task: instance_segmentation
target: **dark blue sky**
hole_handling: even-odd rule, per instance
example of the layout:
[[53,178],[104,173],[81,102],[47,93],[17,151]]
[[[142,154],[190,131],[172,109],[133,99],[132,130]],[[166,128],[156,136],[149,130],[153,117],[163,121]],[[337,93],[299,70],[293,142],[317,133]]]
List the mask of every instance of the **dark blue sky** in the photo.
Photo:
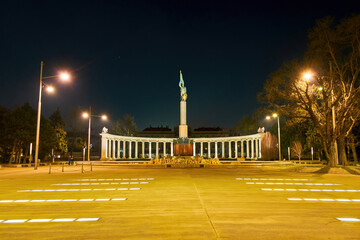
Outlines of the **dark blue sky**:
[[283,62],[302,56],[307,44],[307,33],[314,26],[315,20],[330,15],[338,19],[359,12],[359,6],[342,1],[335,5],[328,2],[311,2],[297,1],[278,2],[270,1],[246,3],[238,1],[78,1],[2,1],[0,12],[1,25],[0,52],[0,104],[9,107],[29,102],[37,108],[40,61],[44,61],[44,75],[55,75],[59,69],[68,69],[73,72],[73,83],[66,85],[62,85],[53,80],[57,90],[56,95],[43,94],[43,115],[48,116],[59,106],[64,116],[68,114],[69,108],[79,106],[86,108],[91,104],[96,113],[106,112],[113,121],[127,113],[133,115],[140,129],[148,126],[167,125],[171,127],[179,124],[179,70],[182,70],[188,93],[188,124],[192,127],[210,126],[231,127],[240,120],[243,115],[250,115],[258,106],[256,95],[260,92],[268,75],[279,68]]

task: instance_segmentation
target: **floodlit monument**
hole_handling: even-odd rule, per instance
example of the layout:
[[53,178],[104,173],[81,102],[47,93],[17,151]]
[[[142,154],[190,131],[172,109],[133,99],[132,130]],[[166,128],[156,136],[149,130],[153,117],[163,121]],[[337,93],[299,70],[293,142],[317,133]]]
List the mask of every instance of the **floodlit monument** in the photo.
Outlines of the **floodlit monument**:
[[188,127],[186,119],[186,114],[187,100],[188,96],[181,71],[180,72],[180,80],[179,84],[180,90],[180,113],[179,138],[151,137],[144,137],[124,136],[114,135],[108,132],[108,129],[104,128],[101,134],[101,160],[105,160],[146,159],[170,158],[177,156],[188,156],[190,161],[196,157],[211,159],[257,159],[261,158],[261,138],[264,133],[260,127],[256,134],[240,136],[222,137],[216,137],[188,138]]
[[194,153],[193,152],[192,146],[188,137],[188,127],[186,123],[186,106],[187,94],[182,75],[181,70],[180,73],[180,80],[179,84],[180,90],[180,98],[181,96],[180,105],[180,117],[179,134],[179,138],[175,141],[174,152],[176,156],[190,156]]

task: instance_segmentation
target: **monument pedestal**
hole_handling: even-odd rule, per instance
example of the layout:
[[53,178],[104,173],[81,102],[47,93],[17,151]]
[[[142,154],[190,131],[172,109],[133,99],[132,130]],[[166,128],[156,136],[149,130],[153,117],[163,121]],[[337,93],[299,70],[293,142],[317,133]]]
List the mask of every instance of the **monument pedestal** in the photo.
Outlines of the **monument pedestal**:
[[177,156],[192,156],[193,154],[193,149],[192,144],[184,144],[178,143],[180,144],[175,144],[174,147],[174,155]]

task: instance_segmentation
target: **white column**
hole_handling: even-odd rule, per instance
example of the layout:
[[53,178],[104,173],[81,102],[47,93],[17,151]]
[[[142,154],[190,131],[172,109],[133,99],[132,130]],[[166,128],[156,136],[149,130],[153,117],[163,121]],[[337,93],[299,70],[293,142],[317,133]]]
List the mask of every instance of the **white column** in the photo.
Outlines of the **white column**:
[[250,158],[249,151],[249,140],[246,140],[246,158],[249,159]]
[[257,139],[253,140],[255,141],[255,147],[256,153],[255,158],[258,159],[259,158],[259,154],[258,141]]
[[208,142],[208,158],[211,158],[211,142]]
[[159,151],[159,142],[156,142],[156,157],[157,159],[159,157],[159,153],[158,155]]
[[251,140],[251,158],[254,159],[254,140]]
[[139,142],[135,141],[135,157],[137,160],[138,156],[138,143]]
[[215,142],[215,158],[218,158],[218,142]]
[[237,160],[238,156],[238,150],[237,141],[235,141],[235,157]]
[[129,157],[131,160],[132,156],[132,143],[133,142],[129,141]]
[[171,142],[171,156],[173,156],[173,142]]
[[166,142],[163,142],[163,152],[165,158],[166,155]]
[[223,140],[222,145],[222,158],[225,158],[225,143]]
[[142,158],[145,158],[145,142],[141,142],[142,144]]
[[115,140],[112,140],[112,159],[115,159]]
[[243,141],[239,141],[241,142],[241,156],[243,159],[244,155],[244,142]]
[[196,156],[196,146],[194,141],[193,144],[193,156]]
[[229,158],[232,158],[231,143],[231,141],[229,141]]
[[203,142],[201,142],[200,145],[200,154],[203,158]]
[[262,158],[261,153],[261,138],[259,138],[259,158]]
[[149,142],[149,158],[151,159],[152,158],[151,151],[151,142]]
[[106,141],[107,141],[105,137],[102,136],[101,139],[101,159],[103,159],[107,158],[106,153],[106,149],[107,149],[106,145]]
[[126,142],[124,139],[123,144],[123,158],[126,158]]

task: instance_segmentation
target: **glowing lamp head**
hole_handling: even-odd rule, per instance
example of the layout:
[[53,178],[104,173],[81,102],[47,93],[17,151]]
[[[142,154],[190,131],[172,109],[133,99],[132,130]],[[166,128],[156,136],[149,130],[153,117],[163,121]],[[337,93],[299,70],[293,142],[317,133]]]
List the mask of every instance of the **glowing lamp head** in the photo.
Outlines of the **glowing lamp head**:
[[274,118],[278,117],[278,115],[279,114],[275,113],[272,115]]
[[318,89],[320,90],[318,91],[322,91],[323,89],[324,88],[320,86]]
[[266,120],[270,120],[272,118],[270,116],[266,116]]
[[86,112],[85,111],[82,115],[83,118],[89,118],[89,114]]
[[313,73],[310,71],[306,71],[308,72],[303,73],[303,78],[307,81],[311,81],[309,80],[313,77]]
[[69,81],[70,79],[70,74],[66,72],[62,72],[61,74],[60,72],[60,79],[64,80],[65,81]]
[[103,120],[107,120],[107,116],[106,115],[102,115],[101,118]]
[[55,88],[51,86],[47,86],[46,89],[47,92],[51,93],[55,92]]

